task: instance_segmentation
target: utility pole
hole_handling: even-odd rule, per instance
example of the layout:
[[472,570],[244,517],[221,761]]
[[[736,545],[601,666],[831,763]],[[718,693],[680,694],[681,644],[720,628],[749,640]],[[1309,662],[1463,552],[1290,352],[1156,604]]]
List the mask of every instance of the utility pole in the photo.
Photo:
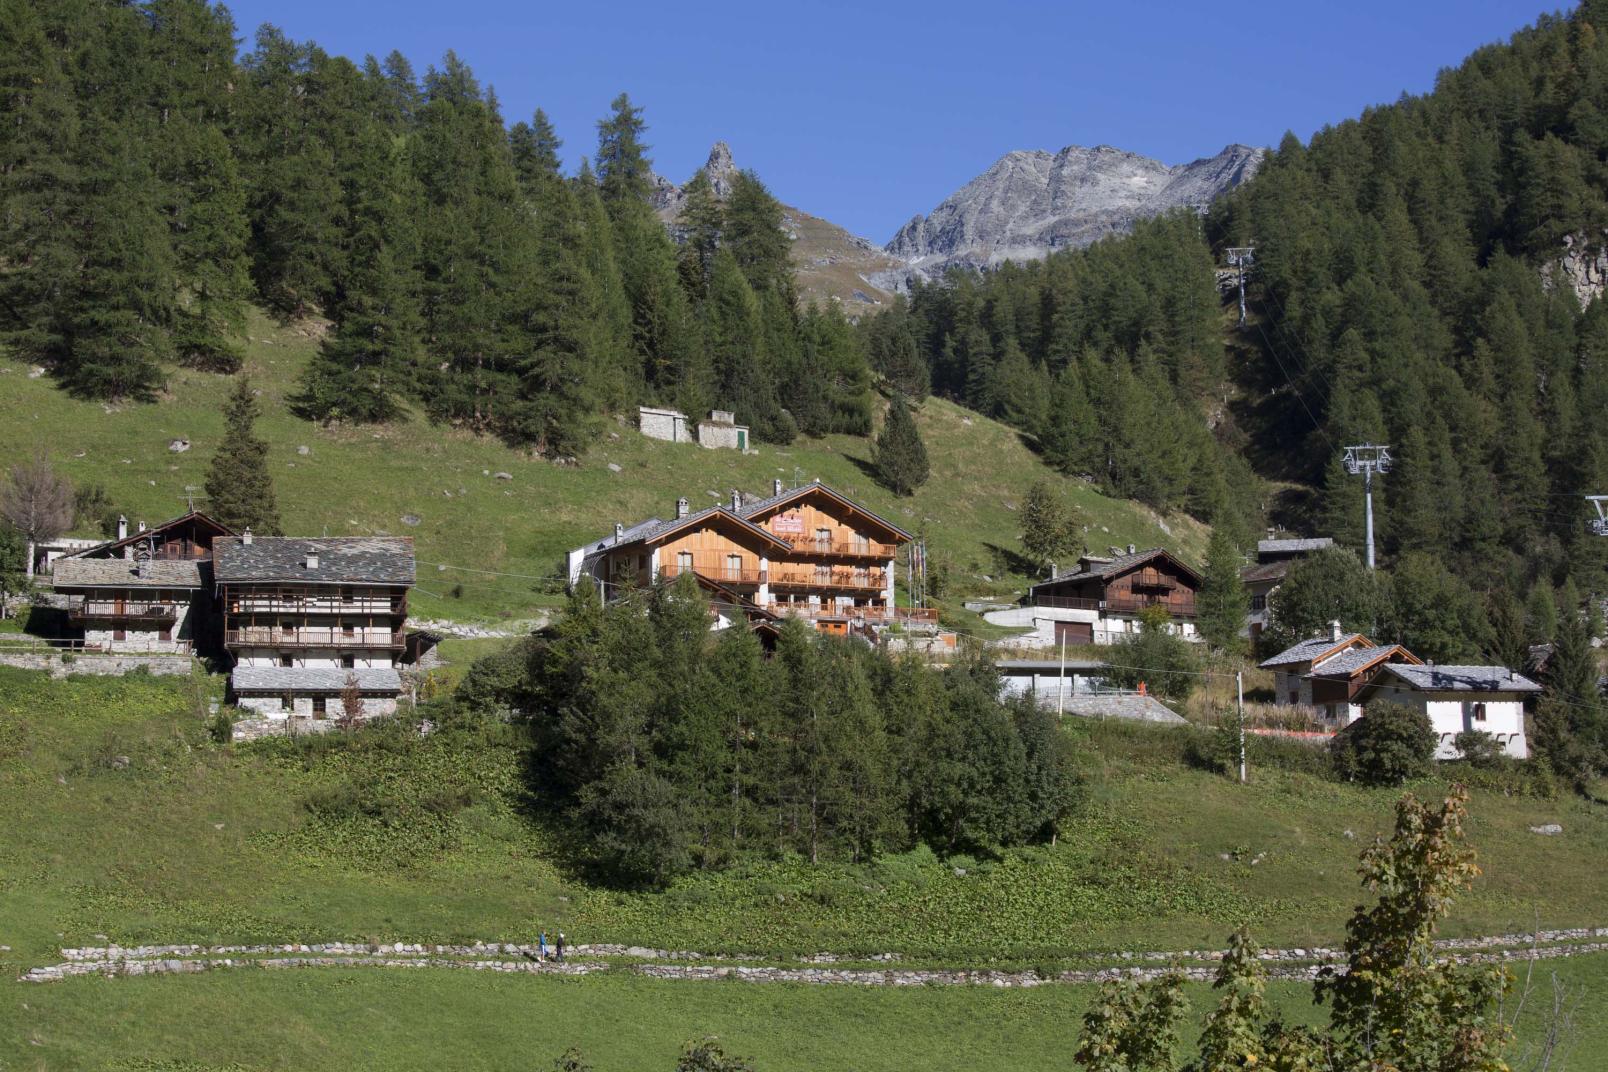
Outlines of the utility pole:
[[1246,325],[1247,315],[1245,296],[1245,286],[1246,268],[1254,262],[1254,247],[1231,247],[1226,250],[1227,264],[1237,269],[1238,303],[1239,315],[1238,326],[1242,328]]
[[1236,673],[1238,754],[1239,762],[1239,780],[1242,785],[1247,782],[1247,766],[1243,690],[1243,671],[1239,669]]
[[1064,716],[1064,704],[1066,689],[1066,653],[1067,639],[1065,631],[1063,631],[1061,642],[1058,700],[1057,714],[1059,723]]
[[1375,548],[1372,497],[1372,484],[1375,473],[1383,474],[1389,472],[1393,462],[1387,445],[1364,444],[1345,447],[1344,464],[1347,472],[1354,476],[1360,474],[1364,477],[1366,509],[1366,564],[1370,571],[1375,570]]
[[1595,507],[1597,517],[1587,521],[1589,531],[1598,536],[1608,536],[1608,495],[1588,495],[1584,497]]

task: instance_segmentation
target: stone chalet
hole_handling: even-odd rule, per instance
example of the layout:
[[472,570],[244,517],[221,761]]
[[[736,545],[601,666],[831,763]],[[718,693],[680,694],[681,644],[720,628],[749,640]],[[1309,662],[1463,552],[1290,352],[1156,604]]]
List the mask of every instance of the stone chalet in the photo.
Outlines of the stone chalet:
[[1082,556],[1077,571],[1033,585],[1022,606],[985,614],[986,621],[1003,626],[1031,626],[1033,633],[1014,639],[1015,643],[1042,647],[1115,643],[1140,630],[1140,615],[1152,606],[1166,609],[1172,618],[1169,628],[1188,641],[1201,640],[1195,625],[1197,592],[1202,581],[1197,571],[1163,548],[1137,550],[1130,544],[1125,552],[1116,552],[1111,557]]
[[67,599],[68,622],[82,633],[84,649],[108,653],[171,654],[216,650],[216,618],[212,587],[212,547],[216,540],[233,536],[230,529],[201,512],[193,511],[148,529],[143,524],[131,535],[126,519],[119,518],[118,538],[54,559],[51,574],[52,588]]
[[866,632],[892,622],[935,622],[936,612],[896,607],[895,560],[901,546],[913,539],[908,532],[820,482],[785,490],[778,479],[769,498],[749,499],[734,490],[730,501],[693,512],[686,498],[677,501],[672,519],[650,518],[630,526],[618,523],[613,534],[570,551],[564,566],[571,585],[588,576],[601,586],[607,598],[688,573],[711,594],[717,629],[743,620],[757,628],[783,616],[802,617],[826,633]]
[[643,406],[639,408],[639,429],[644,436],[672,442],[696,443],[707,448],[746,451],[749,445],[749,428],[735,423],[735,414],[729,411],[711,410],[708,417],[691,426],[687,415],[675,409]]
[[1501,667],[1422,664],[1386,664],[1361,691],[1358,698],[1364,703],[1382,700],[1402,704],[1426,712],[1439,737],[1436,758],[1453,759],[1459,755],[1454,743],[1457,734],[1474,729],[1491,734],[1507,755],[1520,759],[1528,757],[1523,705],[1542,691],[1540,685],[1515,671]]
[[1250,607],[1242,634],[1255,642],[1270,623],[1270,597],[1281,584],[1298,559],[1334,546],[1332,538],[1327,537],[1311,538],[1269,538],[1258,541],[1256,563],[1241,571],[1241,580],[1250,598]]
[[1364,717],[1366,704],[1382,699],[1417,708],[1428,714],[1440,738],[1437,758],[1456,758],[1455,735],[1471,728],[1491,733],[1509,755],[1522,758],[1528,754],[1523,721],[1523,702],[1540,692],[1540,686],[1517,672],[1498,666],[1439,666],[1427,664],[1399,644],[1376,645],[1360,633],[1344,633],[1335,622],[1327,635],[1305,639],[1259,665],[1274,672],[1276,705],[1313,707],[1317,719],[1338,730]]
[[394,713],[402,686],[398,666],[406,647],[407,594],[415,579],[415,557],[411,537],[274,538],[253,536],[250,532],[217,541],[214,547],[213,572],[221,606],[224,645],[233,661],[229,690],[237,705],[274,720],[304,717],[318,721],[343,714],[341,693],[354,684],[361,697],[363,718]]

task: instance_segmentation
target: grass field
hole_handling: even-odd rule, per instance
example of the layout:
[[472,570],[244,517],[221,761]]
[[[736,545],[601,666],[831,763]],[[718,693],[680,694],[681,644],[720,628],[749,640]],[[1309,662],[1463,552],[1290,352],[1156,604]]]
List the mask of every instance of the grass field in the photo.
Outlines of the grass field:
[[[567,1047],[578,1046],[599,1072],[671,1069],[683,1040],[717,1034],[728,1052],[753,1057],[760,1072],[955,1070],[1068,1070],[1090,988],[1056,986],[1023,991],[946,988],[889,989],[653,981],[615,973],[573,980],[429,971],[333,971],[220,973],[191,977],[77,981],[29,987],[6,983],[0,1029],[0,1069],[98,1069],[179,1072],[343,1068],[371,1070],[543,1070]],[[1608,1040],[1608,955],[1557,962],[1559,977],[1586,997],[1565,1058],[1555,1069],[1597,1070]],[[1288,1021],[1322,1021],[1306,985],[1275,982],[1270,1001]],[[1194,1022],[1215,1003],[1207,987],[1190,986]],[[1543,1026],[1532,1014],[1519,1020],[1520,1053]]]
[[[931,456],[933,477],[914,497],[900,500],[876,485],[866,470],[869,442],[839,435],[745,455],[644,439],[630,425],[613,425],[598,446],[572,466],[555,465],[490,440],[414,418],[383,426],[326,428],[295,418],[284,405],[315,343],[306,331],[253,316],[245,370],[263,396],[258,432],[267,441],[284,525],[292,534],[412,534],[421,559],[415,613],[469,620],[519,617],[555,599],[548,584],[564,551],[610,530],[615,522],[667,515],[681,494],[698,504],[728,497],[732,488],[767,494],[775,477],[791,483],[820,478],[927,538],[934,553],[952,563],[958,589],[1010,591],[1021,582],[1011,552],[1018,546],[1015,508],[1035,478],[1060,481],[1090,524],[1089,546],[1165,544],[1194,558],[1204,549],[1204,530],[1187,519],[1161,519],[1137,504],[1105,498],[1080,481],[1063,480],[1045,468],[1012,430],[938,399],[927,402],[917,416]],[[0,358],[0,463],[4,468],[42,445],[77,485],[103,483],[115,508],[150,523],[183,512],[186,494],[199,492],[222,428],[221,406],[232,380],[191,370],[173,369],[167,394],[155,404],[111,406],[71,400],[46,377],[30,378],[26,366]],[[187,453],[168,451],[176,438],[191,441]]]

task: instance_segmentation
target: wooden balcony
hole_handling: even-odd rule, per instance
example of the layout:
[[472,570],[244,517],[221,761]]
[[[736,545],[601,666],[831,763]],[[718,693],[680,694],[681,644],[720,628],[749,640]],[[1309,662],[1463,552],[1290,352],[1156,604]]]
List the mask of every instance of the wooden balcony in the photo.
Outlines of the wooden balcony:
[[792,568],[784,567],[772,567],[768,583],[774,588],[794,588],[838,590],[868,592],[879,592],[885,590],[887,579],[886,571],[879,569],[836,569]]
[[86,622],[141,622],[154,624],[173,623],[176,618],[176,608],[172,603],[126,600],[86,600],[74,602],[68,611],[69,621],[75,624],[82,624]]
[[404,650],[406,635],[402,632],[366,632],[355,630],[350,634],[341,629],[300,628],[291,630],[267,627],[228,629],[225,634],[226,645],[230,647],[260,647],[280,649],[301,649],[306,648],[354,650],[367,649]]
[[676,562],[662,563],[659,569],[660,577],[667,580],[673,579],[685,573],[694,573],[709,580],[728,585],[757,585],[766,583],[767,571],[752,567],[733,568],[729,566],[705,564],[696,561],[689,566]]
[[873,541],[847,542],[785,537],[791,543],[795,552],[803,554],[887,560],[897,556],[898,549],[896,545],[878,543]]
[[1051,596],[1033,596],[1032,606],[1056,609],[1091,611],[1097,611],[1101,609],[1101,601],[1093,599],[1077,597]]
[[1163,598],[1154,599],[1132,598],[1117,598],[1104,601],[1103,608],[1107,613],[1126,614],[1138,614],[1151,607],[1163,607],[1174,618],[1196,618],[1196,606],[1193,600],[1181,601],[1170,600]]

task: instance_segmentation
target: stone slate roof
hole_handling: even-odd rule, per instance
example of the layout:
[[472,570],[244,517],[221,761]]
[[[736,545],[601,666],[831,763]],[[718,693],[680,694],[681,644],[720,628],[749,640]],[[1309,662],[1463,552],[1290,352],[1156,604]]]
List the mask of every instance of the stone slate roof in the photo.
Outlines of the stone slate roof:
[[1337,641],[1328,635],[1306,639],[1258,664],[1264,669],[1310,662],[1320,657],[1327,652],[1344,645],[1348,645],[1358,640],[1368,640],[1360,633],[1343,634]]
[[[654,526],[646,528],[639,526],[635,527],[643,530],[634,539],[650,540],[682,527],[720,515],[724,515],[741,527],[761,536],[767,541],[786,545],[787,541],[749,521],[741,514],[732,512],[726,505],[716,505],[690,513],[684,517],[661,522]],[[631,543],[633,539],[623,539],[621,543]]]
[[1404,651],[1399,644],[1389,644],[1346,650],[1313,666],[1310,676],[1348,676],[1376,661],[1392,654]]
[[120,558],[84,558],[69,556],[57,559],[53,566],[51,578],[54,588],[96,587],[199,588],[206,587],[202,561],[193,559],[168,559],[154,558],[147,562],[147,577],[138,576],[136,561]]
[[761,499],[744,502],[741,514],[746,519],[751,518],[815,491],[820,491],[878,522],[908,540],[915,539],[910,533],[868,508],[816,480],[810,484],[790,489]]
[[1298,554],[1325,549],[1333,546],[1333,539],[1328,537],[1316,538],[1288,538],[1259,540],[1257,546],[1258,554]]
[[1386,670],[1420,691],[1509,692],[1539,693],[1542,686],[1526,677],[1501,666],[1444,665],[1407,665],[1389,664]]
[[1165,724],[1184,725],[1188,722],[1152,696],[1133,694],[1067,696],[1062,707],[1065,714],[1094,718],[1104,717]]
[[[1058,674],[1062,666],[1061,661],[1054,659],[1039,660],[1033,659],[1003,659],[995,661],[995,666],[1002,671],[1026,671],[1038,674]],[[1068,660],[1064,665],[1068,674],[1085,674],[1104,673],[1110,669],[1109,664],[1097,661],[1076,661]]]
[[[254,537],[249,545],[240,537],[220,539],[214,543],[214,571],[217,583],[290,582],[308,584],[373,584],[411,586],[415,580],[415,559],[412,537]],[[310,570],[303,565],[308,549],[318,550],[318,568]]]
[[184,523],[194,521],[214,529],[219,536],[235,535],[234,531],[200,510],[192,510],[184,514],[143,530],[132,532],[126,537],[98,543],[73,553],[72,557],[107,557],[128,545],[132,545]]
[[1280,560],[1274,562],[1257,564],[1242,569],[1240,575],[1242,582],[1247,584],[1284,579],[1293,564],[1290,560]]
[[267,667],[243,666],[234,668],[230,676],[230,687],[235,693],[250,692],[319,692],[340,693],[346,686],[348,675],[355,676],[360,690],[366,692],[401,692],[400,672],[393,668],[348,669],[337,667]]
[[1196,571],[1163,548],[1152,548],[1103,560],[1090,561],[1089,568],[1076,573],[1063,575],[1032,586],[1032,590],[1079,581],[1092,580],[1107,580],[1121,575],[1159,557],[1167,557],[1199,583],[1200,579]]

